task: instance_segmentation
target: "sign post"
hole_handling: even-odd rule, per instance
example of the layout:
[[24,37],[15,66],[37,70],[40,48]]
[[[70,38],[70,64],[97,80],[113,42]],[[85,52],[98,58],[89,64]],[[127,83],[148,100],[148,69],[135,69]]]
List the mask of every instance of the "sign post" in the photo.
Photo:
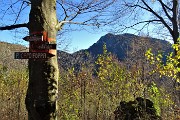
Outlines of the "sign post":
[[55,39],[49,38],[47,36],[47,32],[43,31],[45,32],[35,32],[29,36],[27,36],[23,38],[25,41],[29,41],[30,42],[29,49],[30,52],[15,52],[14,57],[16,59],[47,59],[56,55],[56,44],[48,44],[53,40]]
[[43,36],[36,36],[32,35],[34,36],[27,36],[23,38],[23,40],[31,42],[29,41],[43,41]]
[[15,52],[14,57],[16,59],[47,59],[54,56],[55,55],[45,52]]
[[52,49],[56,49],[56,44],[49,44],[48,42],[44,42],[42,43],[34,43],[31,45],[31,49],[38,50],[45,50]]

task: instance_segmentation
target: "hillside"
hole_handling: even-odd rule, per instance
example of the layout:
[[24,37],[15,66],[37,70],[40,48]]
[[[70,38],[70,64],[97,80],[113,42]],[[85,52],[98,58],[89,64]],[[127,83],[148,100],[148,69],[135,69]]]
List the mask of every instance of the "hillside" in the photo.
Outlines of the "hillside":
[[6,66],[6,67],[10,69],[12,68],[16,69],[20,69],[26,67],[27,67],[27,60],[15,60],[14,57],[14,52],[23,52],[28,51],[28,48],[21,45],[16,44],[12,44],[4,42],[0,42],[0,65]]
[[[62,51],[58,51],[58,58],[59,64],[62,69],[66,70],[69,68],[75,67],[76,69],[80,69],[81,64],[87,62],[94,63],[98,55],[103,53],[103,45],[106,44],[108,52],[110,52],[115,55],[118,59],[119,61],[126,62],[126,64],[130,64],[126,61],[131,61],[133,60],[138,61],[142,59],[144,59],[144,54],[147,49],[152,48],[152,49],[154,53],[158,53],[158,51],[161,51],[165,53],[164,56],[170,52],[171,51],[172,51],[170,43],[166,41],[153,38],[148,38],[126,33],[126,34],[119,35],[115,35],[108,33],[100,38],[99,40],[87,49],[78,51],[72,54],[67,53]],[[27,66],[27,60],[15,60],[14,57],[14,52],[17,52],[28,51],[28,48],[25,47],[20,45],[7,43],[3,42],[0,42],[0,64],[2,64],[10,68],[20,68],[24,66]]]
[[[168,42],[164,40],[160,40],[155,38],[137,36],[132,34],[128,34],[128,33],[120,35],[115,35],[108,33],[100,38],[99,40],[87,49],[78,51],[72,54],[65,53],[59,52],[59,62],[62,67],[66,69],[69,68],[74,67],[78,70],[80,68],[81,64],[87,61],[91,63],[93,63],[96,59],[98,55],[103,53],[103,45],[106,44],[108,52],[110,52],[117,57],[117,59],[125,64],[129,65],[131,61],[136,61],[136,62],[145,60],[145,56],[144,55],[146,51],[150,48],[151,48],[153,53],[157,54],[158,52],[162,52],[164,61],[165,61],[166,56],[171,50],[172,52],[171,44]],[[91,55],[87,56],[87,54],[88,53]],[[88,60],[91,59],[90,61]]]
[[[123,60],[129,57],[134,53],[136,57],[137,55],[138,57],[139,52],[145,51],[151,47],[154,52],[157,51],[162,51],[166,53],[167,53],[171,50],[170,46],[171,47],[170,43],[166,41],[154,38],[137,36],[135,35],[126,33],[121,35],[114,35],[109,33],[104,36],[101,37],[98,42],[92,45],[87,51],[93,54],[93,56],[97,56],[98,54],[102,54],[102,49],[99,48],[102,48],[103,44],[106,44],[107,48],[107,50],[113,54],[117,55],[117,57],[119,60]],[[138,50],[140,51],[137,51]],[[138,53],[135,53],[136,52]]]
[[[62,51],[58,51],[58,59],[60,70],[60,74],[58,86],[58,104],[60,107],[57,113],[60,115],[61,119],[64,119],[67,114],[74,120],[74,116],[80,117],[75,119],[80,120],[81,114],[84,114],[82,108],[88,113],[93,120],[96,118],[104,119],[103,115],[108,117],[106,118],[114,117],[114,114],[108,114],[113,112],[122,103],[133,104],[130,106],[137,106],[137,104],[131,101],[137,97],[142,96],[150,99],[156,104],[156,108],[159,109],[163,118],[173,118],[173,116],[169,116],[173,113],[171,101],[178,97],[175,93],[172,79],[170,79],[164,76],[160,78],[158,71],[152,74],[151,71],[157,66],[150,65],[147,61],[144,55],[147,49],[151,48],[156,55],[159,51],[164,53],[164,61],[165,59],[165,55],[171,51],[171,46],[168,42],[152,38],[142,37],[129,34],[115,35],[111,34],[107,34],[99,39],[97,43],[95,43],[87,49],[78,51],[72,54],[67,53]],[[25,108],[25,99],[28,81],[28,73],[21,68],[27,67],[27,60],[20,60],[14,59],[14,52],[28,51],[28,48],[23,46],[0,42],[0,55],[1,83],[0,85],[3,86],[1,90],[1,98],[0,100],[2,109],[0,113],[3,117],[5,115],[10,117],[18,115],[25,116],[23,118],[27,117],[27,112]],[[96,65],[94,65],[95,60],[97,59],[99,54],[102,54],[104,44],[106,44],[108,51],[115,55],[118,59],[114,59],[114,56],[108,56],[109,54],[102,55],[98,60]],[[74,67],[76,71],[70,71],[66,72],[68,69]],[[18,71],[14,71],[14,69],[21,69]],[[6,68],[11,69],[8,72]],[[15,106],[21,106],[21,109]],[[17,112],[19,114],[13,114]]]

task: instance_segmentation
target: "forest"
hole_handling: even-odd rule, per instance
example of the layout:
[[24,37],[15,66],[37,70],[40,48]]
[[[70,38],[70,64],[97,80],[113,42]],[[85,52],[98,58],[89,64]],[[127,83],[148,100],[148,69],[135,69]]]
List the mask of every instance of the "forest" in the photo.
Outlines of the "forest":
[[[179,119],[179,115],[178,102],[177,103],[179,88],[173,85],[177,79],[175,76],[177,68],[175,67],[176,63],[176,59],[172,58],[170,53],[167,59],[167,65],[163,64],[162,54],[154,55],[151,51],[151,49],[145,51],[144,60],[142,55],[140,59],[135,59],[130,68],[127,67],[127,63],[128,59],[122,62],[117,59],[117,57],[110,52],[108,52],[105,43],[102,49],[103,53],[98,55],[94,63],[93,64],[91,56],[87,51],[86,56],[89,59],[84,60],[79,63],[81,67],[80,67],[78,71],[75,67],[70,66],[65,69],[61,65],[60,72],[58,88],[58,96],[57,100],[58,108],[57,115],[60,120],[103,120],[101,119],[110,120],[114,120],[115,116],[114,112],[122,100],[127,102],[132,101],[139,97],[150,99],[154,103],[154,107],[156,111],[156,115],[160,116],[164,120],[172,120]],[[28,81],[28,74],[27,61],[19,63],[13,63],[17,65],[20,64],[19,68],[15,67],[10,67],[8,63],[1,64],[0,70],[1,74],[0,79],[0,85],[1,107],[0,114],[2,120],[27,120],[28,116],[27,111],[25,105],[25,98],[27,89]],[[10,51],[18,48],[23,49],[18,46],[11,45]],[[8,45],[4,47],[9,49],[10,44]],[[140,48],[135,50],[137,53],[142,46]],[[10,63],[15,60],[9,60],[9,64]],[[5,52],[7,55],[12,53]]]

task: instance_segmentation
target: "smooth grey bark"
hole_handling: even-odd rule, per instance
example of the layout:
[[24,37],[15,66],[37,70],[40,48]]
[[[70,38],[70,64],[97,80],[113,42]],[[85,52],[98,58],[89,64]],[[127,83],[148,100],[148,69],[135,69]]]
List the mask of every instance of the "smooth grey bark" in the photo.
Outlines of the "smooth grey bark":
[[[28,119],[31,120],[57,120],[57,113],[56,115],[57,107],[57,103],[58,81],[58,75],[59,77],[58,68],[57,55],[55,55],[55,56],[45,60],[32,60],[30,59],[28,64],[29,70],[29,83],[26,98],[26,107],[28,111]],[[57,25],[56,10],[56,0],[31,0],[31,9],[29,17],[29,34],[33,34],[31,33],[36,32],[46,31],[48,36],[48,38],[52,38],[55,40],[50,43],[56,44],[56,38],[57,30],[55,26]]]

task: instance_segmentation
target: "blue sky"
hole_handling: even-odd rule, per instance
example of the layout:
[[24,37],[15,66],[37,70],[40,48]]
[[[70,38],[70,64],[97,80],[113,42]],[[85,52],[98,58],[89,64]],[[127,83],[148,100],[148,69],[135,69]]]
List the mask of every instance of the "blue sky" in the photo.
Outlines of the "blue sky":
[[[99,30],[94,31],[90,29],[89,30],[89,31],[85,30],[75,31],[73,31],[65,35],[62,39],[66,39],[65,40],[62,44],[63,45],[58,45],[59,48],[64,50],[70,53],[72,53],[79,50],[84,49],[86,49],[90,47],[93,43],[97,42],[100,38],[102,36],[108,33],[107,31],[103,31]],[[27,46],[30,44],[22,39],[22,38],[26,36],[26,34],[22,35],[16,35],[16,31],[0,31],[0,41],[3,41],[16,44],[21,44]],[[69,49],[65,49],[66,44],[68,48]],[[61,41],[61,38],[60,40],[57,41]],[[92,32],[89,32],[90,30]]]
[[73,52],[74,49],[75,51],[78,50],[82,49],[86,49],[91,46],[91,45],[99,40],[101,36],[105,35],[107,32],[89,33],[91,32],[83,31],[76,31],[78,32],[73,32],[70,37],[71,46],[70,44],[69,49]]
[[[92,27],[83,27],[83,29],[79,28],[79,26],[73,25],[72,24],[72,28],[77,30],[74,31],[70,30],[71,32],[66,33],[62,38],[56,40],[61,41],[66,40],[58,47],[62,50],[65,50],[70,53],[83,49],[87,49],[88,48],[100,39],[100,37],[108,33],[108,31],[103,30],[103,28],[93,30]],[[18,30],[8,31],[0,31],[0,41],[3,41],[17,44],[21,44],[27,46],[28,46],[29,43],[23,40],[22,38],[28,35],[28,30],[22,31],[22,29],[16,29]],[[10,12],[10,14],[5,14],[4,18],[3,16],[2,18],[3,14],[4,13],[0,13],[0,26],[3,26],[13,24],[14,21],[17,15],[18,14],[13,11],[18,11],[19,9],[20,4],[18,4],[12,9],[8,9],[8,12]],[[28,5],[27,9],[23,9],[23,11],[20,15],[19,19],[16,21],[19,23],[26,23],[28,22],[29,8],[30,8]],[[11,5],[12,0],[8,0],[1,4],[0,3],[0,8],[1,12],[2,10],[6,11],[8,7],[7,3],[8,4]],[[124,22],[129,24],[135,21],[133,21],[128,17],[130,16],[125,15],[126,17],[119,22]],[[163,39],[160,35],[156,34],[156,36],[153,35],[153,33],[148,34],[152,37],[162,38]],[[153,30],[151,26],[148,30],[146,29],[145,28],[145,33]],[[138,34],[137,32],[130,30],[126,32],[130,33],[134,34],[134,33]],[[150,17],[149,14],[145,14],[143,17],[143,19]],[[79,18],[80,22],[82,19],[87,17],[86,15],[84,16]],[[137,28],[142,26],[136,26]],[[65,47],[67,44],[67,50],[66,47]],[[122,34],[121,32],[118,34]],[[154,6],[157,7],[157,5]],[[140,14],[144,15],[141,13],[140,13]],[[168,31],[163,31],[166,32]],[[163,38],[166,39],[168,38]]]
[[[81,49],[86,49],[90,47],[93,43],[97,42],[100,38],[102,36],[108,33],[107,31],[102,31],[102,28],[98,30],[97,28],[95,31],[92,29],[91,28],[93,27],[87,27],[83,26],[83,29],[78,30],[78,24],[77,26],[73,25],[73,29],[77,29],[76,31],[72,31],[68,33],[65,33],[65,35],[57,41],[61,41],[65,39],[65,43],[64,41],[60,46],[59,44],[59,48],[65,50],[70,53],[74,52]],[[20,44],[27,46],[30,44],[22,39],[22,38],[28,35],[28,30],[22,31],[24,29],[15,29],[17,30],[7,31],[0,31],[0,41],[3,41],[11,43]],[[11,9],[8,9],[8,6],[12,4],[14,1],[7,0],[9,1],[0,4],[0,8],[5,11],[8,10],[7,12],[11,13],[9,14],[5,14],[4,18],[3,16],[2,18],[3,14],[4,13],[0,13],[0,26],[4,26],[14,24],[14,21],[17,15],[14,11],[19,11],[20,3],[14,4],[15,5],[13,8],[13,9],[9,7]],[[22,11],[18,20],[17,19],[17,23],[27,23],[28,21],[29,9],[30,7],[28,6],[27,8]],[[65,47],[68,43],[68,49],[64,49],[64,45]],[[86,17],[88,16],[83,16]],[[81,17],[80,20],[81,22]]]
[[[62,49],[70,53],[72,53],[79,50],[84,49],[86,49],[90,47],[93,43],[97,42],[100,38],[102,36],[108,33],[107,31],[105,32],[106,31],[102,32],[101,30],[98,31],[97,29],[94,33],[93,30],[89,29],[89,31],[83,30],[77,31],[73,31],[64,36],[62,39],[65,39],[65,42],[62,43],[62,45],[59,45],[60,49]],[[16,44],[21,44],[27,46],[30,44],[22,39],[22,38],[26,36],[24,33],[25,36],[21,35],[20,36],[16,34],[16,31],[0,31],[0,37],[1,35],[0,41],[3,41]],[[65,48],[66,44],[68,48],[66,50]],[[57,41],[62,41],[60,40],[59,40]],[[90,31],[92,32],[89,32]]]

